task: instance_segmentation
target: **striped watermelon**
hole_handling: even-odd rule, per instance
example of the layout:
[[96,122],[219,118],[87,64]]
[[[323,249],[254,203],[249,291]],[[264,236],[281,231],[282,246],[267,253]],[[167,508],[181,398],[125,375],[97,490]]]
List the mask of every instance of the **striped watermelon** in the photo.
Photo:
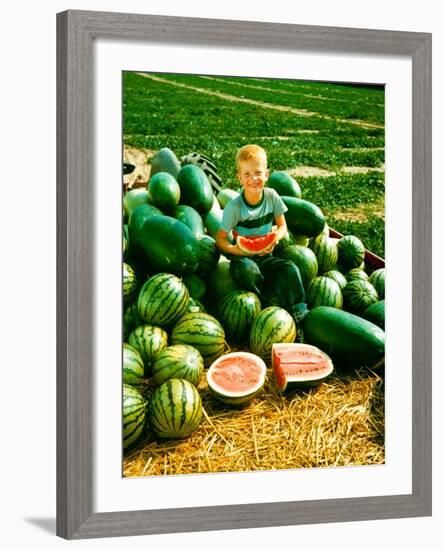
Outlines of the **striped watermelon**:
[[138,313],[145,323],[151,324],[162,327],[170,326],[183,314],[186,309],[189,298],[189,293],[184,283],[177,276],[167,273],[160,273],[148,279],[144,284],[138,296]]
[[137,289],[138,282],[134,271],[132,267],[128,264],[124,262],[123,265],[123,295],[124,299],[129,299],[133,296]]
[[352,313],[359,315],[363,313],[370,305],[378,301],[378,294],[374,287],[367,281],[358,279],[349,282],[343,290],[343,294],[344,308]]
[[243,344],[248,341],[251,326],[254,319],[261,312],[261,304],[259,299],[255,293],[239,290],[235,290],[223,298],[218,307],[218,317],[224,327],[228,341],[237,344]]
[[188,303],[187,309],[185,311],[183,315],[184,315],[188,313],[203,312],[207,312],[204,306],[200,301],[190,297]]
[[317,259],[313,251],[305,246],[295,244],[287,247],[282,254],[282,258],[293,261],[294,263],[299,269],[302,281],[305,289],[309,286],[310,281],[318,275],[318,264]]
[[385,299],[385,268],[380,268],[372,273],[369,278],[369,282],[373,285],[376,290],[378,294],[380,299]]
[[139,391],[130,385],[124,384],[123,387],[123,446],[125,450],[134,445],[139,439],[142,433],[145,424],[147,405],[145,400]]
[[220,258],[220,252],[216,244],[215,239],[208,235],[204,235],[198,242],[199,248],[199,260],[198,273],[203,276],[207,276],[216,267],[218,262]]
[[130,385],[137,385],[142,383],[144,375],[144,366],[142,358],[138,351],[127,343],[123,343],[123,383]]
[[332,278],[330,279],[332,279],[339,284],[341,290],[346,286],[347,282],[345,275],[343,275],[340,271],[336,270],[331,270],[326,272],[321,276]]
[[320,276],[313,279],[309,285],[306,298],[309,310],[317,306],[329,306],[341,309],[343,305],[343,299],[342,292],[339,285],[336,281],[329,277]]
[[356,237],[352,235],[345,235],[337,242],[338,262],[340,266],[347,270],[359,267],[364,260],[365,254],[365,249],[363,243]]
[[294,320],[290,314],[282,308],[275,306],[269,306],[261,311],[252,323],[250,333],[250,348],[252,352],[262,358],[267,364],[271,364],[272,345],[275,343],[287,342],[288,343],[294,342],[296,335],[296,328]]
[[155,386],[159,386],[164,382],[172,378],[183,379],[187,380],[196,386],[204,369],[203,359],[199,351],[195,348],[188,345],[179,344],[170,346],[156,354],[152,369],[152,381]]
[[345,276],[348,282],[352,281],[353,280],[361,280],[368,281],[369,277],[365,271],[359,268],[354,268],[347,271]]
[[197,312],[195,313],[189,313],[182,316],[173,328],[171,334],[171,344],[187,344],[196,348],[201,354],[203,358],[205,367],[209,366],[213,361],[223,353],[226,345],[224,329],[218,320],[214,317],[206,313]]
[[163,438],[184,438],[188,436],[197,429],[201,420],[202,412],[202,405],[200,396],[194,385],[186,380],[174,379],[170,379],[157,388],[152,396],[150,404],[150,423],[153,430],[158,437]]
[[323,235],[311,240],[309,247],[312,250],[316,256],[318,264],[318,274],[322,274],[327,271],[333,270],[336,266],[338,255],[337,246],[334,240],[327,236]]
[[145,372],[145,377],[151,376],[152,365],[153,359],[156,353],[167,347],[168,343],[168,335],[162,328],[146,324],[138,327],[129,334],[128,343],[140,353],[144,364]]

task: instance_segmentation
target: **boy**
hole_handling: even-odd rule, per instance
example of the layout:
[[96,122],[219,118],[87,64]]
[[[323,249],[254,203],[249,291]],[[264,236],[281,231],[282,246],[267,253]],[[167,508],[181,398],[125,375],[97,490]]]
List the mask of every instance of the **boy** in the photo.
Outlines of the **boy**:
[[[269,174],[266,151],[258,145],[247,145],[239,149],[236,156],[237,177],[242,187],[240,195],[228,203],[224,209],[222,223],[216,235],[216,243],[220,250],[231,259],[230,270],[234,280],[238,278],[238,274],[253,260],[263,276],[263,281],[259,286],[260,296],[263,306],[275,305],[284,308],[292,315],[298,325],[306,313],[305,294],[298,267],[291,261],[272,256],[272,250],[277,242],[287,234],[287,228],[284,214],[287,208],[275,190],[265,187]],[[277,239],[274,245],[263,254],[248,257],[234,244],[229,241],[228,234],[232,230],[234,235],[264,235],[272,231],[273,224],[277,226]]]

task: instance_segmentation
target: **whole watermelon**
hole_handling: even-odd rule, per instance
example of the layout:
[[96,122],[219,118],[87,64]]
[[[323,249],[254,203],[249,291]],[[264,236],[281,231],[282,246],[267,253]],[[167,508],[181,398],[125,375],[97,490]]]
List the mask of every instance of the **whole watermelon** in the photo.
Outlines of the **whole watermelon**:
[[338,264],[343,268],[347,270],[359,267],[363,262],[365,255],[365,249],[363,243],[356,237],[352,235],[345,235],[337,242],[338,260]]
[[272,347],[273,343],[290,343],[294,342],[296,335],[296,328],[294,320],[288,312],[282,308],[274,306],[269,306],[261,311],[252,323],[250,333],[250,347],[251,351],[263,359],[269,365],[271,365]]
[[186,380],[174,378],[166,381],[159,387],[155,391],[152,396],[150,404],[150,424],[155,434],[161,438],[168,438],[179,439],[187,437],[196,430],[200,422],[202,415],[202,405],[200,396],[194,385]]
[[177,176],[177,180],[180,187],[181,195],[181,203],[192,207],[203,216],[207,214],[213,206],[214,198],[212,187],[205,173],[199,166],[193,164],[189,164],[182,167]]
[[123,386],[123,443],[124,451],[138,442],[143,431],[147,408],[147,404],[141,393],[135,388],[129,385],[125,384]]
[[235,290],[223,298],[218,307],[218,317],[224,328],[228,341],[237,344],[243,344],[248,341],[250,330],[252,323],[261,310],[261,304],[259,299],[255,293],[242,290]]
[[182,280],[176,276],[169,273],[160,273],[153,276],[146,281],[140,291],[137,302],[139,315],[144,323],[151,324],[160,327],[165,327],[173,324],[183,314],[187,307],[189,299],[189,292]]
[[224,329],[218,320],[209,314],[201,312],[187,313],[180,318],[171,331],[171,345],[182,344],[189,345],[195,347],[201,354],[203,358],[205,367],[207,367],[217,358],[223,353],[226,345]]
[[197,270],[199,257],[199,248],[198,241],[190,229],[182,222],[166,215],[162,216],[155,215],[146,218],[138,231],[136,245],[134,242],[134,252],[147,273],[152,274],[163,272],[171,273],[179,276],[193,273]]
[[380,300],[376,291],[370,282],[360,279],[349,281],[343,290],[343,298],[344,308],[354,314],[360,315],[371,305]]

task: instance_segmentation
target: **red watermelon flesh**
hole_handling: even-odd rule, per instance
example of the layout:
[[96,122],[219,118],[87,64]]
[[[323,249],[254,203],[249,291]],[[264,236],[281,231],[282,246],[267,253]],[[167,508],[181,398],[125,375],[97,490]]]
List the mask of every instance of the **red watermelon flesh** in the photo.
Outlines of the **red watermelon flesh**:
[[313,345],[295,343],[287,344],[282,343],[280,344],[274,344],[272,350],[272,366],[278,387],[283,391],[316,385],[322,381],[332,373],[333,369],[333,363],[329,356]]
[[243,404],[250,400],[260,391],[264,384],[266,373],[266,366],[262,359],[254,354],[247,352],[234,352],[223,355],[212,364],[207,373],[207,379],[209,388],[216,398],[225,403],[232,404]]
[[259,254],[264,252],[272,246],[276,242],[277,238],[277,232],[271,232],[267,234],[260,236],[246,236],[236,235],[236,241],[238,246],[244,253],[249,254]]

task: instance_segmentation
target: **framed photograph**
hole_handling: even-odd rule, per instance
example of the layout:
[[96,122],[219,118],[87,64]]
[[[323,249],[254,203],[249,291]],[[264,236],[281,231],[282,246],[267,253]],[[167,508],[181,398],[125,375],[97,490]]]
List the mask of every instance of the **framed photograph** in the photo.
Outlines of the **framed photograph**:
[[[431,512],[431,34],[82,11],[67,11],[57,15],[57,254],[57,535],[70,539],[425,516]],[[234,219],[234,206],[247,209]]]

